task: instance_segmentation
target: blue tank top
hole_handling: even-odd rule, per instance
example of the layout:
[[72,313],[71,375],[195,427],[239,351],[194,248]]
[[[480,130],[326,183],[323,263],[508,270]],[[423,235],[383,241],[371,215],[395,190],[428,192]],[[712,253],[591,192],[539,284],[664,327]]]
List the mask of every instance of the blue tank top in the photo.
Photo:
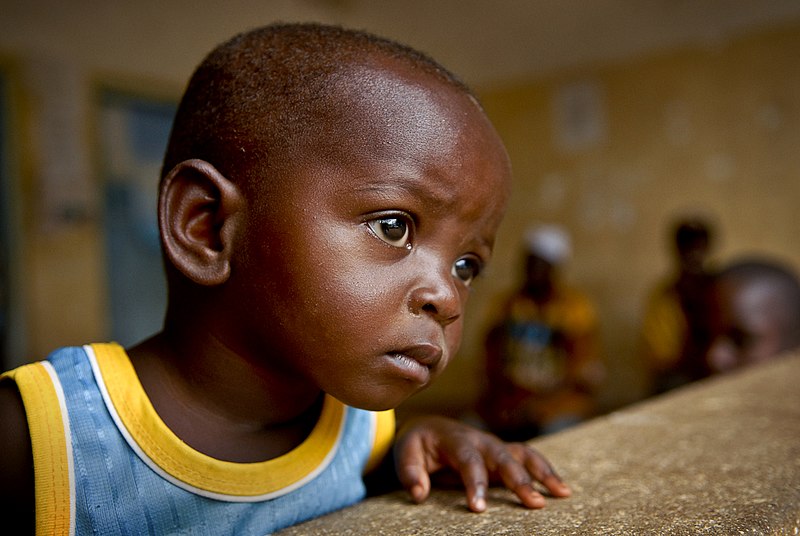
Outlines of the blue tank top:
[[393,412],[372,412],[349,407],[327,395],[317,424],[300,446],[276,459],[254,463],[237,463],[218,460],[192,449],[169,430],[150,403],[123,348],[115,344],[95,344],[90,346],[61,348],[49,356],[47,361],[26,365],[7,374],[18,384],[26,410],[32,441],[36,502],[37,534],[154,534],[263,535],[352,504],[366,496],[361,475],[387,452],[394,430]]

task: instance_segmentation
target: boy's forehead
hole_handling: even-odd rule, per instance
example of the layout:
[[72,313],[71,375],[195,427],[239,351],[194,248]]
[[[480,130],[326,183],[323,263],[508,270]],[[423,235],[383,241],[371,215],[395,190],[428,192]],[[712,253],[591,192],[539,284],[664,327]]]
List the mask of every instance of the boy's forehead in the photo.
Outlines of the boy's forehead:
[[[344,66],[331,76],[326,94],[315,105],[309,116],[314,122],[280,154],[283,185],[291,187],[296,180],[304,180],[294,172],[299,168],[349,168],[351,180],[334,187],[388,183],[402,185],[418,192],[431,189],[431,184],[425,184],[433,175],[430,170],[440,168],[475,168],[488,180],[508,182],[510,178],[510,165],[502,142],[476,100],[464,90],[396,59],[373,55],[368,61]],[[369,176],[369,169],[377,165],[393,170],[391,176],[381,177]]]
[[482,115],[480,109],[466,93],[442,82],[423,72],[411,69],[401,63],[385,59],[378,64],[352,65],[345,67],[340,75],[332,79],[330,100],[334,106],[338,105],[342,114],[333,116],[345,124],[354,121],[368,124],[378,122],[377,126],[391,126],[401,131],[428,129],[444,126],[443,121],[455,121],[464,126],[469,117]]
[[330,113],[326,115],[321,137],[313,141],[323,146],[333,144],[367,157],[385,155],[396,157],[399,149],[409,157],[422,159],[436,152],[440,154],[452,153],[458,147],[461,151],[473,148],[464,139],[483,140],[489,159],[493,150],[507,159],[503,146],[483,111],[471,95],[426,73],[391,59],[381,58],[372,63],[347,66],[332,84],[330,99]]

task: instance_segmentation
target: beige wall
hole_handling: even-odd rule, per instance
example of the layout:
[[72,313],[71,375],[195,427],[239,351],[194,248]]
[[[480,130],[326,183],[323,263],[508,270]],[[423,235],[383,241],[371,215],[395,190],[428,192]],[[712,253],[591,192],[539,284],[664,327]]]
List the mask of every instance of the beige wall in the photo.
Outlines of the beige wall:
[[[627,64],[588,67],[543,79],[481,89],[484,104],[509,148],[516,175],[515,191],[493,265],[475,293],[461,355],[438,385],[415,402],[426,405],[433,397],[457,406],[470,403],[480,383],[480,344],[488,303],[516,283],[519,237],[529,222],[560,221],[574,233],[575,251],[567,276],[593,296],[601,316],[604,345],[611,372],[609,405],[636,399],[641,386],[636,359],[637,329],[644,293],[653,280],[669,268],[664,229],[673,213],[686,209],[700,209],[716,217],[721,235],[719,259],[746,251],[767,251],[800,265],[800,242],[795,205],[800,198],[800,61],[800,29],[799,25],[701,49],[689,49]],[[142,53],[121,50],[120,42],[109,43],[106,51],[94,45],[80,48],[65,34],[71,25],[52,23],[54,36],[68,44],[62,55],[43,40],[5,44],[17,104],[14,122],[19,159],[20,220],[17,267],[26,323],[24,357],[40,357],[56,346],[106,338],[107,329],[101,228],[102,214],[92,160],[91,95],[96,82],[112,80],[129,88],[175,95],[195,62],[209,46],[239,29],[216,27],[213,34],[179,28],[175,34],[140,36]],[[565,147],[558,136],[565,123],[558,120],[554,101],[574,89],[589,88],[596,108],[565,108],[576,113],[574,127],[599,125],[582,147]],[[54,179],[77,209],[70,220],[51,213],[45,190]],[[74,155],[62,176],[47,147],[60,129],[68,134]],[[174,52],[159,54],[151,44],[175,35]],[[119,25],[127,43],[137,34],[134,22]],[[54,122],[45,112],[62,104],[69,110]]]

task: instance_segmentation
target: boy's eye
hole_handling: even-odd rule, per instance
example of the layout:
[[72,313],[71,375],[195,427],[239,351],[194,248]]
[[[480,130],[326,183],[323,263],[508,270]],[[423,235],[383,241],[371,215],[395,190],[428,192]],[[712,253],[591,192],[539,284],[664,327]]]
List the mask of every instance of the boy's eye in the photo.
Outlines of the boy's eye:
[[481,270],[481,264],[476,260],[468,257],[457,260],[453,265],[452,274],[467,285],[470,285],[474,279],[478,276]]
[[398,217],[384,217],[367,222],[368,226],[378,238],[392,246],[400,248],[411,248],[409,240],[410,236],[410,227],[405,219]]

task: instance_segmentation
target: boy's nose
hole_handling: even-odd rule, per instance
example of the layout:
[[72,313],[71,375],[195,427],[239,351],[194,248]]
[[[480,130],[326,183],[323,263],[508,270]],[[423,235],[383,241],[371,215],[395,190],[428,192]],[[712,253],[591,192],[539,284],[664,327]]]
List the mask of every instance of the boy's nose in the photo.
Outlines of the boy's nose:
[[462,304],[456,284],[449,270],[438,270],[436,275],[428,274],[417,287],[412,290],[409,301],[409,310],[416,315],[430,315],[443,327],[457,320],[461,315]]

